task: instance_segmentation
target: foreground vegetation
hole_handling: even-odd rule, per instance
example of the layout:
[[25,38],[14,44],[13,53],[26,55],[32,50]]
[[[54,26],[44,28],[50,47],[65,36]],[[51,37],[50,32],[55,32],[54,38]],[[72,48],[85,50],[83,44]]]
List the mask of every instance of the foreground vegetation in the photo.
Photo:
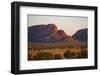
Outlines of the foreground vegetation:
[[36,60],[47,60],[62,59],[75,59],[84,58],[88,58],[88,56],[87,45],[85,44],[80,46],[78,45],[79,46],[75,46],[69,45],[71,46],[67,45],[52,45],[54,46],[50,45],[52,46],[48,45],[28,45],[28,59],[29,61]]

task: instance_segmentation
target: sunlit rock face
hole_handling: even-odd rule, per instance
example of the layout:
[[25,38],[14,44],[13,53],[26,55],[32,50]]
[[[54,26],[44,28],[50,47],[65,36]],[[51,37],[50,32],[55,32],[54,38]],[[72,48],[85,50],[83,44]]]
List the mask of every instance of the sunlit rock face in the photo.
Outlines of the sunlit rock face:
[[[28,42],[35,43],[46,43],[59,42],[64,42],[73,43],[77,44],[75,39],[73,39],[74,35],[73,36],[73,37],[68,35],[63,31],[65,30],[58,30],[57,25],[53,24],[49,24],[45,25],[46,24],[39,24],[41,25],[36,25],[29,27],[28,28]],[[77,33],[76,31],[75,38]]]
[[50,42],[51,40],[51,36],[52,34],[57,32],[57,28],[55,24],[50,24],[44,25],[46,24],[42,24],[40,25],[36,25],[29,27],[28,28],[28,41],[31,42]]

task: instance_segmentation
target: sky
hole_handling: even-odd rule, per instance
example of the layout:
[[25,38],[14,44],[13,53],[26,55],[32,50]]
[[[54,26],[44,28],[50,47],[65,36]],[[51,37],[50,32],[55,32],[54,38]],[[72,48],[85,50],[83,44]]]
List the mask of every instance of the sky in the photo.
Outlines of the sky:
[[76,31],[80,29],[87,28],[88,26],[88,17],[84,17],[74,16],[53,16],[47,15],[49,16],[45,15],[35,15],[29,14],[27,18],[28,20],[28,27],[40,24],[46,24],[46,25],[51,23],[56,24],[58,30],[64,30],[67,35],[73,35]]

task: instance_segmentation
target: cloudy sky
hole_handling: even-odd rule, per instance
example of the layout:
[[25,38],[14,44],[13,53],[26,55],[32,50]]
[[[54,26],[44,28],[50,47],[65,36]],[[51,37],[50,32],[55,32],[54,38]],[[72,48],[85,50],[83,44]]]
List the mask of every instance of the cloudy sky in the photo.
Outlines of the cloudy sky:
[[77,17],[73,16],[75,17],[71,16],[52,16],[38,15],[34,15],[30,14],[32,15],[28,15],[27,20],[28,18],[28,27],[31,26],[37,25],[40,24],[50,24],[51,23],[56,24],[56,25],[58,28],[58,30],[63,30],[67,33],[65,34],[72,35],[76,32],[76,31],[83,28],[87,28],[88,26],[88,18],[86,17],[79,17],[75,16]]

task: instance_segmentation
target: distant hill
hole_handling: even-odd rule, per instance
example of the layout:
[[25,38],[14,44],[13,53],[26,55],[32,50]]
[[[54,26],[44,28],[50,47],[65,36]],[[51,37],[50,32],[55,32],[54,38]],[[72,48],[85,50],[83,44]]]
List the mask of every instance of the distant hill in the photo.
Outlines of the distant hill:
[[73,38],[76,38],[77,34],[73,35],[73,37],[72,37],[68,35],[62,30],[58,30],[56,25],[54,24],[50,24],[44,25],[46,24],[39,24],[41,25],[36,25],[28,27],[28,42],[31,43],[58,43],[58,42],[62,43],[75,44],[76,45],[81,43],[76,39]]
[[88,40],[88,29],[86,27],[85,29],[81,29],[76,32],[72,37],[76,40],[83,42],[87,42]]

